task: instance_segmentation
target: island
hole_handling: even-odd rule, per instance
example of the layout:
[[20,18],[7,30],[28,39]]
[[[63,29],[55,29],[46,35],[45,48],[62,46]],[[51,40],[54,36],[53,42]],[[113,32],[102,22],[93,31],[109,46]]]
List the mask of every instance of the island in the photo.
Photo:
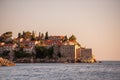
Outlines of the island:
[[[0,39],[0,58],[1,56],[0,61],[1,62],[3,58],[7,59],[6,61],[8,60],[13,62],[18,63],[52,63],[86,63],[95,63],[96,61],[95,57],[92,53],[92,48],[90,48],[82,47],[78,41],[77,43],[77,39],[74,34],[69,37],[66,35],[49,35],[47,31],[45,34],[44,34],[40,32],[39,31],[38,36],[35,31],[29,32],[31,31],[23,31],[22,33],[18,33],[18,36],[14,38],[13,39],[13,34],[10,30],[9,32],[4,32],[6,33],[1,34]],[[1,65],[5,65],[1,63],[0,64]],[[13,63],[12,65],[14,65]]]

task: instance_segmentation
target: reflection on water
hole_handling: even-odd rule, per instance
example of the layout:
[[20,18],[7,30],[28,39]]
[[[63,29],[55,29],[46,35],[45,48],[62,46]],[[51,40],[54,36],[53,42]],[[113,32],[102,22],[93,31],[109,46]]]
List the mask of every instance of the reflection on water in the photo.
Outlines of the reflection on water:
[[12,67],[0,67],[0,80],[120,80],[120,62],[114,63],[116,62],[107,63],[107,62],[105,63],[96,63],[94,64],[80,63],[65,64],[59,63],[36,63],[30,64],[32,63],[17,64],[16,66]]

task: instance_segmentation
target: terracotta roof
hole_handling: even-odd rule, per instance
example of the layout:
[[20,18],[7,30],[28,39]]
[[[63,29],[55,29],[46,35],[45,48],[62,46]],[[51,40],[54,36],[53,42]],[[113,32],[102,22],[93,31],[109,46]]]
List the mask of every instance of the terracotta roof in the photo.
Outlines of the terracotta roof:
[[45,44],[50,45],[62,45],[62,42],[58,40],[47,40],[46,39]]
[[49,36],[49,38],[61,38],[61,39],[65,37],[66,36],[58,36],[54,35],[56,36]]

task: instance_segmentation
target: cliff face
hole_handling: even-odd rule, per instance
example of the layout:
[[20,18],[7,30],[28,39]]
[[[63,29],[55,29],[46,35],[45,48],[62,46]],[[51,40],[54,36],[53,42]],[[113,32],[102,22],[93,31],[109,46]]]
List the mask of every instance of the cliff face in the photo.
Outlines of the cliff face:
[[15,63],[12,62],[8,60],[1,57],[0,58],[0,66],[15,66]]

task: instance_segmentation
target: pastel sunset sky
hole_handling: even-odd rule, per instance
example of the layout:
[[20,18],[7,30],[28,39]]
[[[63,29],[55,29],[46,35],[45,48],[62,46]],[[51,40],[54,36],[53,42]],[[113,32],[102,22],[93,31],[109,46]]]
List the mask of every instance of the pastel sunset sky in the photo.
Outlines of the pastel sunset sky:
[[77,37],[77,41],[84,47],[92,48],[94,54],[98,60],[119,60],[120,62],[120,0],[0,0],[0,35],[5,32],[10,31],[14,32],[13,33],[13,37],[17,37],[18,32],[27,31],[36,31],[36,33],[41,32],[46,33],[44,32],[48,31],[50,35],[68,35],[68,37],[73,34]]

